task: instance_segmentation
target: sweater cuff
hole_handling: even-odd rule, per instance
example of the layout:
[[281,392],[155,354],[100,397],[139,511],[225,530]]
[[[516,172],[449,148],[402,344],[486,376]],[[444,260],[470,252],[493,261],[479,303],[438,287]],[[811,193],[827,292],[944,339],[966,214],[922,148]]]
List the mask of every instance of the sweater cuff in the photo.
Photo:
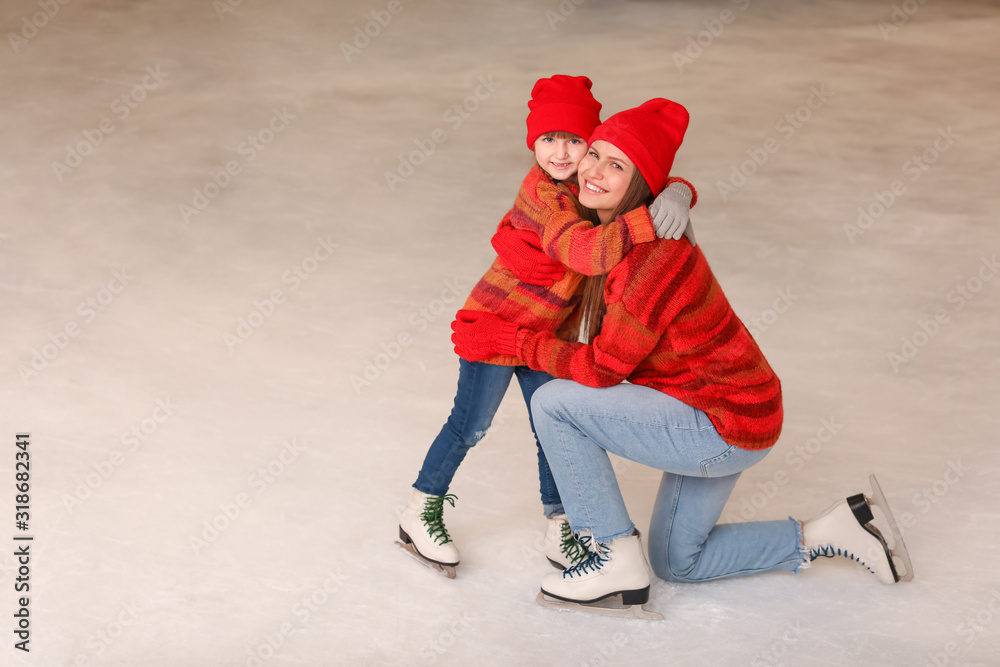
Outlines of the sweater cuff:
[[694,208],[698,199],[698,195],[694,186],[688,181],[679,177],[669,177],[666,186],[668,186],[674,183],[682,183],[690,189],[692,196],[690,208]]
[[525,327],[520,327],[517,331],[514,341],[514,351],[512,355],[518,358],[523,362],[522,349],[531,331],[531,330]]
[[517,356],[517,340],[520,329],[516,324],[508,322],[504,322],[497,344],[497,352],[504,356]]
[[622,223],[626,228],[634,244],[638,244],[651,242],[657,239],[656,234],[652,219],[646,206],[641,206],[620,216]]

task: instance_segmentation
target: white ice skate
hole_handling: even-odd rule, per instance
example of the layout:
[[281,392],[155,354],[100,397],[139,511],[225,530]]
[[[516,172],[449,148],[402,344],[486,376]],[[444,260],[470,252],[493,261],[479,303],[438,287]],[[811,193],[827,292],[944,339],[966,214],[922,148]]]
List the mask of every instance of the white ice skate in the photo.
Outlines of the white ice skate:
[[663,620],[662,615],[646,610],[641,606],[649,600],[650,579],[638,533],[629,536],[617,538],[608,544],[586,544],[590,538],[582,538],[589,550],[587,559],[560,573],[550,573],[543,578],[541,589],[536,599],[541,605],[566,610],[577,610],[591,613],[656,620]]
[[419,561],[449,578],[455,578],[456,570],[460,560],[459,551],[452,541],[443,523],[443,503],[447,502],[454,506],[455,495],[433,496],[413,489],[409,502],[402,514],[399,526],[400,540],[396,544]]
[[[876,576],[882,583],[891,584],[901,581],[910,581],[913,577],[912,566],[899,529],[875,476],[871,474],[872,495],[858,494],[838,502],[821,515],[803,523],[803,540],[812,560],[821,557],[843,556],[860,563]],[[872,507],[880,508],[880,521],[889,529],[885,536],[875,525]]]
[[546,558],[556,569],[564,570],[586,559],[588,553],[571,529],[565,514],[559,514],[547,519],[548,523],[544,541]]

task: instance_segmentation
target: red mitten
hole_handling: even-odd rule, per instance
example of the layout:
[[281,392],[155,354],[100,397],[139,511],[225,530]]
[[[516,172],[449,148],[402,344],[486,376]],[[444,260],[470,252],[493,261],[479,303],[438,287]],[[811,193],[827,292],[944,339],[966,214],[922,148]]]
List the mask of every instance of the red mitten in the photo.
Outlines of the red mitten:
[[456,319],[452,324],[453,334],[451,339],[459,356],[469,361],[481,361],[498,355],[516,356],[516,341],[519,327],[502,319],[494,314],[463,309],[458,312]]
[[494,235],[491,242],[501,260],[520,281],[534,285],[550,286],[563,277],[566,269],[561,263],[553,259],[542,251],[539,236],[533,232],[504,226]]

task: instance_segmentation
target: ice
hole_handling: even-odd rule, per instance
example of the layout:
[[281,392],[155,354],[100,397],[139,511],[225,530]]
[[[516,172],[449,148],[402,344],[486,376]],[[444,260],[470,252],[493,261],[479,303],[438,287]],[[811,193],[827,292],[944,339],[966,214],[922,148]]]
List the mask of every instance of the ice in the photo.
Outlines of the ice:
[[[0,550],[3,665],[56,665],[903,665],[1000,664],[998,381],[998,164],[997,7],[991,2],[613,2],[417,2],[16,0],[2,6],[0,252],[3,300],[3,511],[14,538],[14,434],[31,433],[31,653],[14,649],[15,542]],[[554,73],[587,74],[608,115],[661,95],[685,104],[693,120],[673,170],[697,185],[696,235],[727,295],[782,380],[787,420],[774,453],[742,477],[724,514],[731,519],[806,518],[865,487],[874,470],[905,532],[916,575],[911,583],[884,587],[848,562],[821,561],[802,572],[692,585],[654,583],[650,607],[666,616],[659,624],[554,612],[534,603],[547,563],[538,548],[544,527],[525,408],[514,388],[488,438],[472,452],[451,489],[460,500],[445,516],[464,557],[455,581],[422,568],[395,548],[397,518],[427,447],[449,412],[458,368],[449,338],[451,317],[493,257],[489,238],[532,160],[523,143],[526,103],[534,80]],[[619,461],[620,480],[635,521],[645,529],[658,479],[657,471]]]

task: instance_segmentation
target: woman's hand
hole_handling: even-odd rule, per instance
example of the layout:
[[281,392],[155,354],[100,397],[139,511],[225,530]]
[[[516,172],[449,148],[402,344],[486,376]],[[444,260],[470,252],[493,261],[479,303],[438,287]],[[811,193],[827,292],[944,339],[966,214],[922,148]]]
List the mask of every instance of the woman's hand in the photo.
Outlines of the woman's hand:
[[[649,212],[658,238],[671,238],[678,241],[684,234],[689,224],[689,214],[692,198],[692,192],[687,186],[680,182],[674,182],[662,191],[649,206]],[[693,233],[689,237],[690,242],[695,245]]]
[[494,314],[463,309],[459,311],[452,325],[453,334],[451,339],[455,346],[455,352],[461,357],[469,361],[482,361],[499,355],[517,357],[516,344],[519,327],[502,319]]
[[520,281],[539,286],[550,286],[562,278],[565,272],[565,267],[542,251],[539,236],[532,231],[503,226],[492,238],[492,245],[502,261]]

